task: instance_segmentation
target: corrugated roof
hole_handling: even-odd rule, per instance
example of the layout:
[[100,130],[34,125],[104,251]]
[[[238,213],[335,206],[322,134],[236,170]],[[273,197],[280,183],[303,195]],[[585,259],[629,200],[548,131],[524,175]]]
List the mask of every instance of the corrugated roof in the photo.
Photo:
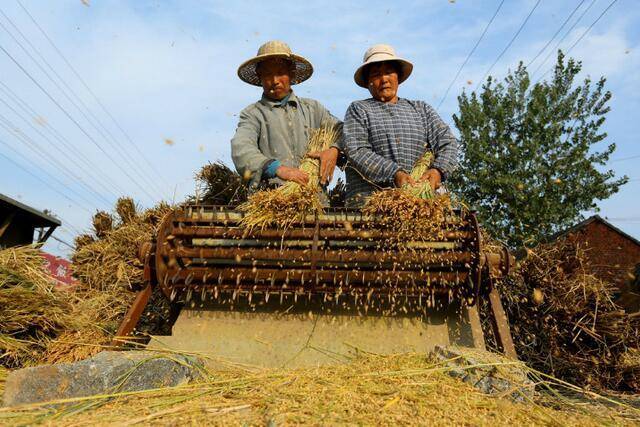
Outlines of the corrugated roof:
[[35,227],[41,227],[60,226],[62,221],[54,217],[24,204],[5,195],[0,194],[0,209],[11,211],[12,210],[19,210],[28,214]]

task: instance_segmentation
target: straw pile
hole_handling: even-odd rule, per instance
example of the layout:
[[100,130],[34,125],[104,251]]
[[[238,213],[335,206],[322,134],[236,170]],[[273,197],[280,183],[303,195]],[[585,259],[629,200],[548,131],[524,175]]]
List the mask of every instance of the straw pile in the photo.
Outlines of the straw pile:
[[90,343],[97,345],[104,344],[110,339],[109,332],[114,330],[121,312],[118,308],[127,302],[119,295],[112,295],[80,287],[64,290],[55,290],[55,283],[44,266],[44,259],[36,247],[20,247],[0,250],[0,365],[12,368],[52,362],[78,360],[89,356],[99,351],[99,347],[86,345]]
[[216,371],[200,383],[170,388],[92,397],[61,405],[42,404],[19,408],[0,408],[0,422],[24,425],[53,422],[57,425],[280,425],[466,425],[483,426],[510,425],[573,425],[590,426],[634,423],[640,415],[639,411],[611,401],[606,405],[591,397],[578,402],[557,396],[525,403],[515,403],[508,399],[482,394],[471,386],[448,375],[446,367],[418,354],[388,356],[366,355],[348,364],[293,370],[255,370],[232,368]]
[[[96,216],[111,218],[112,228],[107,231],[94,229],[95,235],[83,235],[76,238],[76,249],[72,256],[74,276],[80,280],[82,288],[100,291],[100,297],[94,301],[96,315],[109,317],[109,334],[113,334],[133,300],[134,294],[130,291],[137,291],[143,287],[142,264],[138,258],[138,249],[140,244],[151,239],[159,222],[171,208],[167,203],[161,203],[140,213],[131,198],[121,198],[116,202],[115,216],[100,211]],[[138,327],[139,331],[156,333],[164,330],[167,326],[165,321],[168,315],[169,309],[167,301],[155,290]]]
[[502,286],[502,293],[512,326],[512,331],[520,357],[533,367],[568,381],[591,388],[640,392],[640,313],[628,313],[616,303],[614,296],[616,289],[614,285],[604,282],[588,273],[585,252],[587,248],[565,239],[550,245],[542,245],[529,252],[525,260],[521,262],[520,276]]
[[[264,228],[271,225],[276,225],[282,228],[287,228],[294,223],[302,220],[308,215],[320,214],[324,209],[319,194],[320,164],[318,159],[306,157],[302,160],[299,168],[310,176],[307,185],[301,185],[295,182],[287,182],[275,189],[260,191],[248,197],[248,201],[238,207],[244,214],[242,224],[249,229],[258,228]],[[340,131],[334,126],[322,126],[310,131],[307,153],[323,151],[329,148],[336,142]]]
[[235,206],[246,201],[247,195],[247,188],[239,174],[232,170],[223,163],[219,162],[206,164],[196,175],[196,196],[190,198],[189,202],[194,203],[213,205],[230,205]]
[[[99,212],[94,215],[94,235],[81,235],[76,240],[76,249],[72,256],[74,276],[80,280],[84,286],[102,291],[119,290],[138,290],[142,284],[142,273],[141,264],[137,257],[138,248],[141,243],[151,239],[158,221],[171,208],[163,202],[156,207],[139,214],[133,200],[129,198],[120,198],[116,204],[116,221],[112,215],[105,212]],[[111,224],[108,228],[103,224]]]
[[20,366],[27,360],[36,356],[43,348],[40,344],[64,329],[70,328],[72,320],[69,316],[71,309],[70,300],[53,292],[53,282],[44,269],[44,261],[38,249],[30,247],[4,249],[0,251],[0,364],[9,367]]

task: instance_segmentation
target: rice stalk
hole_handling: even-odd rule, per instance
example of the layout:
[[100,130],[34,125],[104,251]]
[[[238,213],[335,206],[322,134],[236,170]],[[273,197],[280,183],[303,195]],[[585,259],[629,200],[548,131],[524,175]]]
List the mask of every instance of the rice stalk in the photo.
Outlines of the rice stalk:
[[[275,189],[260,191],[250,196],[239,208],[244,214],[241,224],[249,229],[258,228],[263,229],[269,226],[277,226],[285,229],[297,222],[303,221],[306,216],[318,214],[323,212],[323,206],[319,195],[320,161],[306,156],[301,162],[299,168],[309,176],[309,182],[305,185],[289,181]],[[336,127],[323,125],[319,128],[310,131],[310,137],[308,143],[307,153],[324,151],[329,148],[336,142],[340,132]]]
[[[581,398],[575,399],[561,395],[557,388],[561,383],[550,379],[548,384],[541,379],[541,386],[548,386],[548,391],[522,403],[487,395],[448,374],[450,369],[422,354],[401,354],[387,356],[375,355],[359,356],[352,363],[311,368],[263,370],[252,372],[241,370],[218,369],[199,382],[175,387],[138,391],[105,393],[101,395],[17,407],[0,409],[0,419],[13,424],[54,423],[58,425],[99,424],[172,425],[178,424],[201,425],[258,424],[289,425],[293,424],[408,425],[471,425],[486,426],[507,425],[574,425],[593,426],[605,424],[631,425],[640,418],[640,411],[622,403],[573,387]],[[497,362],[491,365],[500,370],[516,362]]]

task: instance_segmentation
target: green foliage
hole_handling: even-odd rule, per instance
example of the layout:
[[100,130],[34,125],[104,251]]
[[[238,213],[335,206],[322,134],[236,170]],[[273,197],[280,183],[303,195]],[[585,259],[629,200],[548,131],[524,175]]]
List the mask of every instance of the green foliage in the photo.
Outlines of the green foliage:
[[534,244],[543,238],[582,219],[581,211],[597,210],[597,201],[608,198],[627,182],[629,178],[614,179],[614,172],[603,167],[616,146],[611,142],[599,153],[595,146],[605,140],[608,135],[600,129],[610,108],[607,104],[612,94],[604,89],[604,77],[594,84],[587,77],[581,85],[576,83],[576,77],[581,69],[581,63],[570,59],[566,61],[560,51],[552,80],[533,84],[523,63],[501,83],[496,84],[490,76],[480,95],[464,93],[458,97],[460,112],[454,119],[461,136],[461,168],[451,177],[451,187],[468,204],[477,210],[486,228],[496,237],[513,246]]

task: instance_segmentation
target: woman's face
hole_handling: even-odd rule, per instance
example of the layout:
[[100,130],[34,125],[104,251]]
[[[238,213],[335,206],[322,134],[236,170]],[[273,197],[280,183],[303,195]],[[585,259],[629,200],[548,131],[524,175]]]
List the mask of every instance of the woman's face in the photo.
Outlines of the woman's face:
[[390,62],[382,62],[371,64],[368,69],[368,88],[373,98],[383,102],[394,102],[397,100],[398,82],[398,73],[395,66]]

